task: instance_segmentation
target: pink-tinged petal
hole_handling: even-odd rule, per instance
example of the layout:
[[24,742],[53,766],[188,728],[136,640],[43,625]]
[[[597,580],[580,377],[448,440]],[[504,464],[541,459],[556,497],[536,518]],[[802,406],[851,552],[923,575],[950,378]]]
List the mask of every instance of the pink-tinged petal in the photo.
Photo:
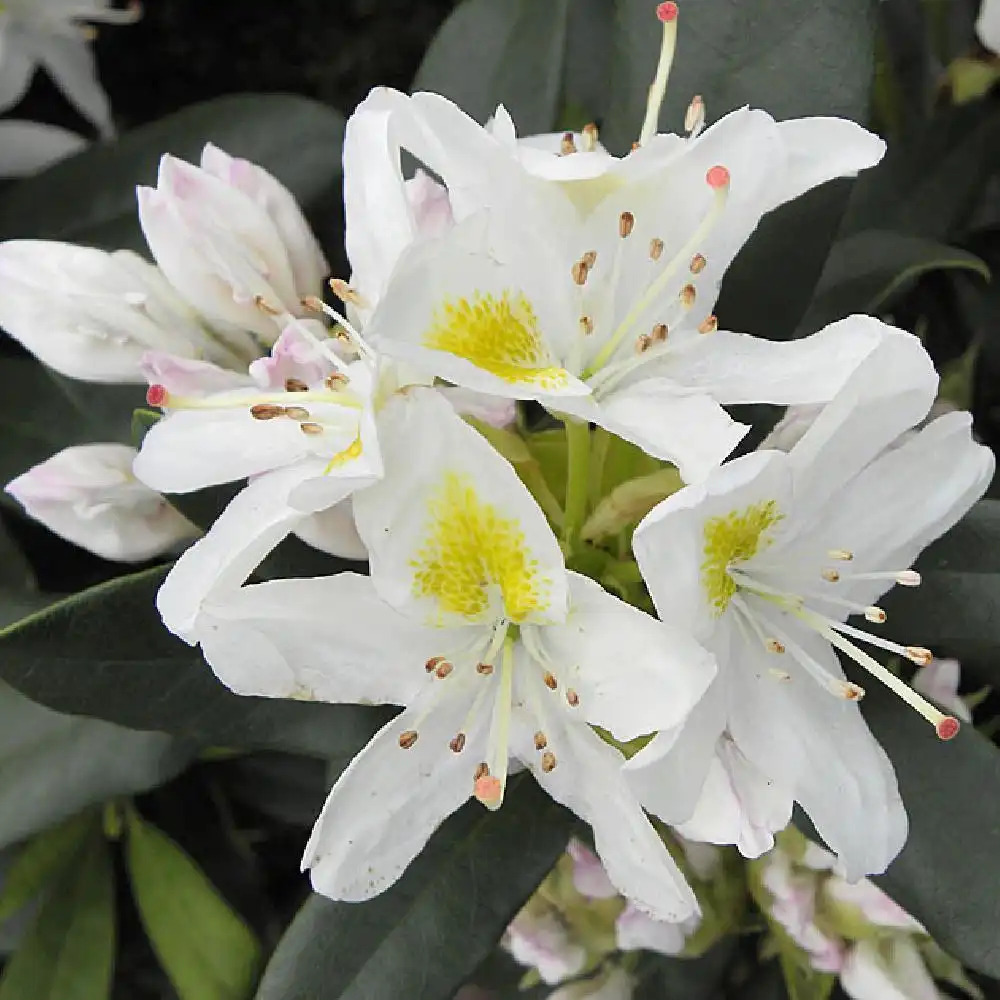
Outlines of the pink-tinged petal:
[[[285,387],[286,380],[290,378],[309,384],[318,383],[334,370],[332,364],[302,332],[301,327],[305,326],[320,341],[326,340],[328,332],[322,324],[313,320],[303,320],[285,328],[272,348],[270,354],[256,360],[250,366],[249,371],[254,382],[262,388],[281,390]],[[330,340],[329,346],[340,354],[340,347]]]
[[581,895],[594,899],[608,899],[618,895],[618,891],[610,880],[604,867],[597,855],[580,841],[575,838],[568,844],[567,851],[573,862],[573,882],[576,889]]
[[246,387],[252,384],[252,380],[246,376],[206,361],[181,357],[161,351],[147,351],[140,360],[140,371],[150,385],[160,385],[173,394],[188,396],[196,396]]
[[517,407],[515,400],[459,387],[447,386],[439,386],[438,390],[452,405],[460,415],[474,418],[494,427],[503,428],[512,425],[516,419]]
[[918,670],[912,682],[912,687],[963,721],[972,722],[972,714],[968,705],[958,693],[960,682],[960,662],[954,659],[934,659],[930,664]]
[[515,960],[522,965],[536,969],[542,980],[549,985],[555,985],[582,971],[587,957],[585,948],[573,940],[565,923],[553,912],[534,913],[529,906],[521,911],[507,929],[504,944]]
[[695,930],[700,920],[698,916],[682,923],[673,923],[654,919],[629,903],[616,920],[616,936],[618,948],[624,951],[639,950],[646,950],[665,955],[672,956],[680,954],[684,948],[687,935]]
[[405,183],[406,196],[412,213],[418,237],[433,238],[442,235],[455,223],[447,188],[436,181],[425,171],[418,169],[413,178]]

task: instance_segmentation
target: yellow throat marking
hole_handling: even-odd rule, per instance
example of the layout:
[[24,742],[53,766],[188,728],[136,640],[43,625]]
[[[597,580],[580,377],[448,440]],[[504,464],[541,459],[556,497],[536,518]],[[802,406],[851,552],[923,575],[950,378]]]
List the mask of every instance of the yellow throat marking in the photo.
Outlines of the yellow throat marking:
[[516,519],[504,517],[498,509],[480,498],[470,480],[461,473],[447,472],[429,501],[427,526],[423,542],[410,564],[414,570],[413,591],[415,596],[434,598],[441,612],[455,613],[475,621],[489,606],[491,588],[498,588],[503,598],[505,618],[519,624],[529,613],[547,608],[550,583],[531,554],[524,533]]
[[470,298],[446,298],[435,311],[430,326],[424,333],[423,346],[450,353],[509,383],[529,383],[544,389],[557,389],[566,385],[569,374],[564,368],[554,365],[544,345],[538,320],[530,301],[523,293],[506,290],[499,295],[476,293]]
[[729,572],[731,564],[747,561],[769,546],[773,540],[769,535],[770,529],[781,520],[782,516],[774,500],[768,500],[707,520],[704,526],[704,560],[701,567],[702,585],[717,617],[724,612],[738,587]]

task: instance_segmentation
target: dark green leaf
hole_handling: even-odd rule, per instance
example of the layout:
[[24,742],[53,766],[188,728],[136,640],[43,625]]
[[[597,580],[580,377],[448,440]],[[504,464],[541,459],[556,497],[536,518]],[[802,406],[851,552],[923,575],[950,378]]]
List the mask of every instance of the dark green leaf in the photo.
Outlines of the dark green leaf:
[[157,568],[117,579],[74,596],[0,633],[0,675],[34,699],[58,710],[104,719],[138,729],[159,729],[205,744],[271,748],[338,758],[361,748],[386,716],[375,709],[242,697],[231,693],[218,682],[198,651],[169,635],[155,608],[155,596],[168,568]]
[[92,834],[85,850],[54,887],[44,904],[31,931],[6,966],[0,985],[0,1000],[100,1000],[109,996],[115,952],[114,876],[107,845],[98,827]]
[[554,804],[528,775],[511,781],[503,807],[493,815],[470,803],[446,823],[396,885],[375,900],[362,904],[335,903],[314,895],[303,907],[276,950],[262,981],[256,1000],[376,1000],[404,996],[411,1000],[443,1000],[453,995],[495,945],[507,923],[564,850],[572,828],[572,816]]
[[633,1000],[722,1000],[723,995],[722,987],[728,972],[737,954],[737,939],[730,936],[697,959],[678,958],[649,954],[640,969],[640,984],[635,991]]
[[130,880],[143,925],[162,965],[181,1000],[247,1000],[259,971],[260,947],[252,931],[219,895],[201,870],[169,837],[130,810],[127,831],[127,857]]
[[243,94],[219,98],[186,108],[155,123],[132,130],[112,144],[100,144],[13,187],[0,200],[0,238],[46,238],[89,243],[109,249],[127,247],[141,251],[144,245],[136,214],[135,184],[154,184],[160,155],[168,152],[197,162],[204,144],[210,140],[233,155],[245,157],[273,172],[306,206],[339,182],[343,119],[339,112],[299,96]]
[[191,752],[164,734],[132,732],[99,720],[60,715],[29,700],[4,684],[0,684],[0,847],[14,843],[72,815],[86,807],[118,795],[142,792],[172,778],[188,762]]
[[450,98],[480,122],[486,122],[501,102],[507,107],[522,135],[550,131],[556,127],[562,84],[562,73],[566,52],[568,0],[515,0],[499,4],[492,0],[465,0],[451,15],[433,41],[414,80],[413,90],[430,90]]

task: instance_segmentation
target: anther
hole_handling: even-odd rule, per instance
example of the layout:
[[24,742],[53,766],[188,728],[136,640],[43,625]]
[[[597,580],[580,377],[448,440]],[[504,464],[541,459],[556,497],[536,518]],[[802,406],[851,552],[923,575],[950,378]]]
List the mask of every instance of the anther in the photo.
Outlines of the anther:
[[580,701],[579,696],[574,689],[567,689],[566,694],[566,700],[571,707],[577,707]]
[[679,300],[685,308],[691,308],[695,303],[697,296],[696,288],[691,284],[686,284],[681,290],[679,294]]
[[284,407],[272,404],[257,404],[250,407],[250,413],[253,418],[257,420],[270,420],[284,415],[286,411]]
[[852,551],[844,549],[830,549],[827,554],[830,559],[841,561],[852,561],[854,557],[854,553]]
[[843,696],[845,700],[854,701],[860,701],[865,695],[865,690],[858,685],[848,682],[844,682],[843,687]]
[[345,281],[339,278],[331,278],[329,281],[329,286],[336,296],[342,301],[353,305],[360,308],[368,308],[368,301],[354,289]]
[[319,297],[310,295],[302,298],[301,302],[303,306],[313,312],[322,313],[324,312],[324,303]]
[[489,776],[489,767],[487,763],[482,762],[476,766],[474,774],[474,781],[478,781],[484,777]]
[[291,377],[285,380],[284,387],[287,392],[307,392],[309,389],[309,385],[300,379]]
[[883,624],[887,619],[887,614],[882,608],[873,605],[866,608],[864,612],[864,616],[867,621],[878,624]]
[[546,750],[542,755],[541,766],[544,773],[550,773],[556,766],[557,761],[555,755],[550,751]]
[[547,747],[547,737],[543,731],[539,730],[534,735],[534,743],[536,750],[541,751]]
[[583,149],[586,152],[591,152],[596,148],[599,137],[599,131],[597,125],[592,122],[584,126],[581,133]]
[[324,386],[329,390],[334,391],[341,388],[349,383],[349,378],[343,374],[338,372],[327,375],[324,380]]
[[678,5],[674,2],[661,2],[656,9],[656,13],[658,20],[662,23],[668,23],[674,20],[678,17],[679,11]]
[[641,354],[648,350],[652,346],[653,342],[652,337],[646,334],[641,334],[636,340],[635,349],[637,354]]
[[896,582],[903,586],[912,587],[916,587],[920,585],[922,580],[921,574],[913,570],[905,570],[896,575]]
[[450,749],[455,753],[461,753],[466,744],[466,735],[460,731],[449,743]]
[[165,386],[158,384],[149,385],[146,395],[146,400],[149,405],[159,407],[166,405],[169,398],[169,393]]
[[588,271],[594,268],[596,264],[598,255],[596,251],[589,251],[584,253],[581,259],[582,262],[586,267]]
[[296,421],[304,421],[310,419],[310,414],[308,410],[303,407],[297,406],[292,406],[284,408],[284,415]]
[[454,668],[452,662],[445,660],[436,667],[435,674],[439,679],[443,679],[449,676],[452,672]]
[[928,666],[933,661],[933,655],[930,650],[922,647],[908,646],[905,649],[906,656],[914,663],[922,667]]
[[503,785],[498,779],[487,775],[477,779],[474,788],[474,796],[487,808],[494,809],[498,807],[502,799],[503,791]]
[[660,259],[664,250],[665,245],[663,240],[659,238],[654,238],[650,240],[649,254],[650,258],[655,261]]
[[840,574],[839,571],[833,568],[824,568],[821,573],[821,577],[828,582],[833,583],[839,582],[840,578]]
[[697,135],[703,129],[706,118],[705,104],[701,95],[695,95],[690,102],[685,114],[684,125],[684,129],[693,137]]
[[781,654],[785,653],[785,645],[775,638],[768,638],[766,642],[766,647],[768,651],[777,654]]
[[620,214],[619,221],[619,234],[620,238],[625,239],[633,232],[635,224],[635,217],[633,213],[629,211],[624,211]]
[[718,328],[718,319],[714,314],[710,314],[698,327],[698,332],[702,334],[709,334],[715,332]]
[[543,680],[546,686],[551,690],[556,690],[558,685],[555,676],[550,672],[546,672],[543,677]]
[[444,656],[434,656],[427,660],[425,664],[425,669],[427,673],[432,673],[440,663],[444,662],[445,658]]
[[573,264],[571,271],[572,278],[575,284],[582,286],[586,283],[589,272],[589,269],[584,260],[580,260]]
[[662,322],[654,326],[649,336],[654,343],[662,343],[666,341],[668,337],[668,326]]
[[319,435],[323,433],[323,426],[314,422],[299,423],[299,427],[302,432],[308,435],[313,436]]
[[728,186],[730,182],[731,176],[729,171],[725,166],[717,165],[709,169],[706,175],[706,180],[710,187],[716,190],[719,190]]
[[403,749],[410,749],[417,741],[419,733],[414,730],[407,730],[400,734],[398,741],[399,746]]
[[266,314],[272,316],[278,316],[282,315],[282,311],[269,304],[262,295],[256,295],[253,299],[254,306]]
[[594,322],[592,317],[585,315],[580,318],[579,322],[580,330],[583,335],[588,336],[592,334],[594,330]]
[[951,716],[946,716],[935,726],[937,737],[943,741],[947,741],[953,739],[957,734],[961,728],[958,720]]
[[567,132],[562,135],[560,146],[560,154],[564,156],[573,154],[578,151],[574,140],[574,136],[572,132]]
[[489,663],[481,663],[483,662],[477,664],[476,670],[480,675],[487,676],[491,675],[493,673],[494,669],[493,665]]
[[699,253],[692,258],[690,265],[690,271],[694,274],[700,274],[705,268],[707,264],[707,260],[703,255]]

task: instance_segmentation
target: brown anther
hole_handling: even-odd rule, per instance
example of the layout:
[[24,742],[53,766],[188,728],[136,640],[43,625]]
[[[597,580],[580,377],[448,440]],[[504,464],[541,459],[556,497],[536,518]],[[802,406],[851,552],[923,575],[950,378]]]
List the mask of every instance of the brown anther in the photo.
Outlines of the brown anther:
[[566,700],[571,707],[575,707],[579,705],[579,696],[574,689],[567,689],[566,694]]
[[450,749],[455,753],[461,753],[466,744],[466,735],[460,731],[449,743]]
[[400,734],[398,741],[399,746],[403,749],[410,749],[417,741],[419,733],[414,730],[407,730]]
[[588,271],[594,268],[596,264],[598,256],[597,251],[589,251],[584,253],[581,259]]
[[552,673],[547,671],[543,676],[543,680],[546,686],[551,690],[556,690],[558,684],[556,678]]
[[637,141],[634,141],[631,145],[631,152],[636,152],[641,148],[641,144]]
[[821,573],[821,577],[826,581],[832,583],[840,582],[840,575],[839,571],[833,568],[826,568]]
[[619,221],[619,234],[620,238],[624,239],[630,236],[634,229],[635,223],[635,215],[630,211],[624,211],[620,214]]
[[541,766],[544,773],[550,773],[556,766],[557,761],[555,755],[550,751],[545,751],[542,755]]
[[329,286],[336,296],[344,302],[363,308],[367,305],[366,300],[344,280],[339,278],[331,278],[329,281]]
[[329,374],[325,377],[324,382],[325,387],[331,391],[335,391],[343,387],[349,383],[348,377],[342,373],[337,372]]
[[641,354],[648,350],[652,345],[653,341],[651,335],[643,334],[636,338],[635,347],[636,353]]
[[313,312],[322,313],[324,312],[324,303],[319,297],[310,295],[302,298],[301,301],[302,305],[307,309]]
[[300,379],[291,377],[286,379],[284,384],[286,392],[305,392],[309,391],[309,385]]
[[930,650],[922,647],[906,646],[906,655],[910,660],[919,666],[924,667],[928,666],[933,660],[933,655]]
[[290,418],[296,421],[304,421],[309,419],[310,415],[308,410],[300,406],[291,406],[285,408],[285,415]]
[[300,430],[304,433],[311,436],[319,435],[323,433],[323,426],[314,422],[299,423]]
[[282,314],[281,310],[277,309],[269,304],[262,295],[256,295],[253,300],[255,307],[266,314],[272,316],[278,316]]
[[691,284],[686,284],[681,290],[679,294],[680,301],[685,308],[691,308],[695,303],[697,296],[695,286]]
[[450,675],[454,668],[452,662],[445,660],[437,666],[435,673],[439,679],[443,679]]
[[534,743],[536,750],[541,751],[547,747],[547,737],[543,731],[539,730],[534,735]]
[[864,697],[865,693],[864,689],[857,685],[848,682],[844,687],[844,699],[851,701],[859,701]]
[[652,330],[649,336],[654,343],[662,343],[667,340],[669,331],[667,325],[663,323],[658,323]]
[[690,271],[694,274],[699,274],[704,270],[707,265],[707,259],[701,254],[696,254],[692,259],[690,265]]
[[481,762],[476,768],[474,774],[474,781],[477,781],[481,778],[488,776],[490,772],[488,764]]
[[582,286],[586,283],[589,272],[589,269],[583,260],[578,260],[573,266],[571,270],[572,277],[575,284]]
[[257,420],[270,420],[284,415],[285,411],[284,407],[272,404],[257,404],[250,407],[250,412],[253,418]]
[[476,671],[483,676],[488,676],[492,674],[494,670],[493,664],[481,662],[477,664]]
[[649,253],[650,258],[655,261],[659,260],[664,250],[665,245],[663,240],[659,238],[654,238],[650,240]]
[[433,672],[446,658],[443,656],[435,656],[428,659],[425,664],[425,669],[427,673]]
[[562,135],[560,146],[560,154],[564,156],[578,152],[575,142],[573,132],[567,132]]
[[766,647],[769,652],[780,654],[786,653],[785,646],[778,640],[774,638],[769,638],[766,642]]
[[579,323],[581,333],[587,336],[592,335],[594,328],[594,323],[591,317],[585,315],[580,318]]
[[717,317],[713,314],[711,314],[699,325],[698,330],[700,334],[709,334],[715,332],[718,328],[718,322]]
[[589,152],[595,150],[599,137],[599,131],[596,123],[590,122],[584,126],[581,132],[584,151]]

